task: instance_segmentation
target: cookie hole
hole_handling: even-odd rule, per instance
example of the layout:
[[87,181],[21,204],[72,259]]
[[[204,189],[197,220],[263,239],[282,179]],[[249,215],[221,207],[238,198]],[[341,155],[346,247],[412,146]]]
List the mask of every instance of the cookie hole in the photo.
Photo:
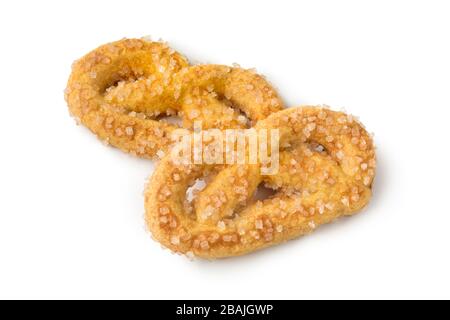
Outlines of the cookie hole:
[[243,122],[245,118],[245,120],[244,129],[248,129],[254,126],[255,122],[254,122],[248,117],[246,113],[244,113],[241,109],[234,107],[233,108],[237,111],[239,120],[240,116]]
[[186,199],[188,203],[192,203],[196,197],[199,192],[203,190],[206,186],[206,180],[203,178],[198,178],[200,179],[196,179],[193,184],[188,187],[186,191]]
[[179,127],[181,127],[183,122],[182,118],[177,114],[171,114],[163,113],[159,115],[154,119],[161,122],[173,125]]
[[232,109],[237,115],[238,119],[242,119],[242,124],[244,129],[248,129],[254,126],[255,122],[251,120],[249,116],[240,108],[234,104],[232,100],[227,98],[223,95],[219,93],[217,95],[218,100],[228,107]]
[[313,152],[315,152],[321,154],[328,154],[328,152],[326,148],[322,145],[316,142],[309,142],[307,145],[309,149]]
[[262,201],[270,198],[274,196],[277,192],[277,190],[270,188],[265,185],[265,183],[260,183],[262,184],[259,184],[253,196],[253,201]]

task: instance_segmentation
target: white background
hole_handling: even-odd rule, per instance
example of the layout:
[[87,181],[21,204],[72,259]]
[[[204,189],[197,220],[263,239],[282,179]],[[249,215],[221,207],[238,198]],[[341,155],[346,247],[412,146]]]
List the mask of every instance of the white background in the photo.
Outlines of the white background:
[[[238,1],[2,1],[0,5],[0,109],[0,298],[275,298],[450,298],[449,124],[450,104],[450,9],[447,1]],[[375,136],[378,148],[379,168],[373,201],[363,213],[322,228],[310,236],[248,256],[219,261],[192,261],[171,254],[152,241],[144,226],[142,194],[145,180],[155,168],[150,161],[137,159],[103,145],[86,129],[75,124],[68,114],[63,94],[72,61],[103,43],[129,37],[149,35],[163,38],[194,61],[228,64],[237,62],[246,67],[255,67],[277,86],[287,105],[323,103],[355,113]]]

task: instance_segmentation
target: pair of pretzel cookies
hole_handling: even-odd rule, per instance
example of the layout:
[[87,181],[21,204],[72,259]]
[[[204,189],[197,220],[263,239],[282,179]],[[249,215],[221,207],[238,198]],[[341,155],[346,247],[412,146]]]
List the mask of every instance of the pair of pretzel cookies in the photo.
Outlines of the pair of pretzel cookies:
[[[99,47],[74,63],[65,93],[65,97],[72,115],[101,139],[115,147],[140,157],[162,158],[145,189],[146,223],[154,238],[172,251],[192,257],[212,259],[242,255],[310,233],[321,225],[356,213],[369,203],[376,168],[375,149],[371,137],[360,122],[350,115],[320,107],[305,106],[286,109],[274,88],[261,76],[250,70],[219,65],[190,65],[186,58],[163,43],[137,39],[125,39]],[[250,129],[256,131],[277,130],[279,146],[277,151],[278,171],[273,174],[264,174],[265,163],[259,158],[253,163],[217,163],[175,162],[171,153],[174,133],[181,128],[190,135],[194,134],[196,121],[206,130]],[[206,186],[191,199],[186,196],[198,180],[207,180]],[[271,190],[272,195],[260,200],[255,196],[262,185]],[[167,116],[181,117],[181,124],[177,125],[166,121]],[[203,149],[211,145],[209,141],[201,141]],[[247,147],[244,159],[250,159],[251,153]]]

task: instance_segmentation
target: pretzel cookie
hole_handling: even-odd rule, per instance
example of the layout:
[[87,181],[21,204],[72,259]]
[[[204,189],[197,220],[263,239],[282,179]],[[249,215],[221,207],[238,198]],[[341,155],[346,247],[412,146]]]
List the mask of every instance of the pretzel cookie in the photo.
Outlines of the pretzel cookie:
[[[255,128],[278,129],[280,134],[279,172],[274,175],[263,175],[260,170],[261,164],[224,166],[183,164],[175,166],[169,154],[162,160],[153,175],[145,191],[145,203],[147,224],[155,239],[174,252],[205,258],[218,258],[242,255],[310,233],[321,225],[328,223],[340,217],[353,215],[368,204],[370,199],[376,164],[374,147],[371,137],[357,120],[349,115],[320,107],[305,106],[287,109],[273,114],[257,123]],[[199,178],[209,181],[190,204],[186,199],[186,191]],[[262,183],[273,190],[273,195],[263,200],[254,199],[254,193]]]
[[201,121],[204,128],[226,128],[247,127],[284,107],[276,92],[266,80],[252,71],[217,65],[206,65],[190,66],[187,60],[164,43],[135,39],[126,39],[101,46],[74,63],[65,94],[71,114],[104,141],[126,152],[148,158],[165,154],[170,143],[170,135],[177,126],[161,119],[161,117],[177,115],[181,117],[183,127],[190,129],[195,121]]

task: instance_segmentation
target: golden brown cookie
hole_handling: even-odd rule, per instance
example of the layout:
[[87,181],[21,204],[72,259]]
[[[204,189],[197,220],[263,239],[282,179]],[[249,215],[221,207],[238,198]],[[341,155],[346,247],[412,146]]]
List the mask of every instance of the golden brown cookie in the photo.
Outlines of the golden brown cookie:
[[[374,145],[370,136],[358,121],[345,113],[332,111],[326,108],[305,106],[287,109],[273,114],[256,124],[255,129],[279,129],[281,147],[279,156],[280,162],[279,172],[274,175],[261,175],[261,163],[242,165],[212,165],[174,164],[170,154],[162,160],[153,175],[145,191],[146,224],[155,239],[174,252],[205,258],[218,258],[242,255],[310,233],[321,225],[341,217],[355,214],[369,203],[376,165]],[[210,179],[205,188],[199,192],[191,204],[186,199],[186,191],[198,178]],[[262,201],[253,199],[254,193],[261,184],[273,189],[274,195]]]
[[216,65],[207,65],[191,66],[184,57],[163,43],[134,39],[126,39],[101,46],[74,63],[65,94],[71,113],[102,140],[124,151],[143,157],[151,157],[167,152],[171,134],[177,126],[161,120],[161,116],[180,115],[185,128],[192,128],[194,121],[201,121],[204,128],[223,128],[246,127],[257,121],[266,117],[272,112],[282,109],[283,105],[276,92],[264,78],[248,70]]

